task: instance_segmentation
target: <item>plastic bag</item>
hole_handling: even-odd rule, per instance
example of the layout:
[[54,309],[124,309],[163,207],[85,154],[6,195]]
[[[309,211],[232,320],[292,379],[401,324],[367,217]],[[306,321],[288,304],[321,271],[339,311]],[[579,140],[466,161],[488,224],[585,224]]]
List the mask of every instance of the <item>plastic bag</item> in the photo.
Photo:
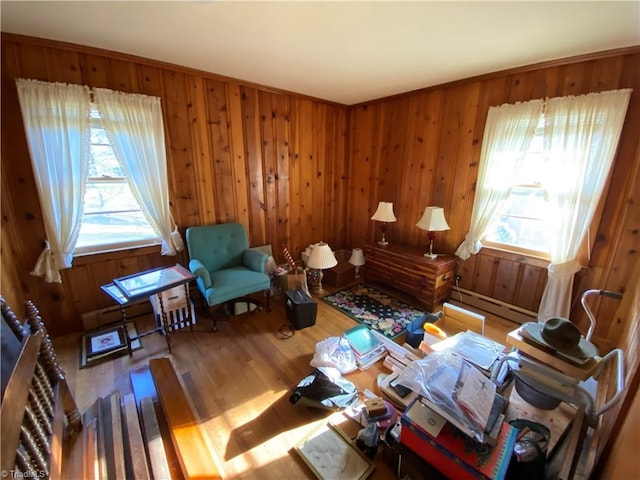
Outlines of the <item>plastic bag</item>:
[[476,424],[474,420],[458,403],[454,397],[456,386],[464,360],[458,356],[446,351],[442,352],[435,352],[422,359],[411,362],[399,375],[396,382],[420,394],[433,404],[465,426],[468,431],[479,441],[483,441],[484,433]]
[[356,370],[357,366],[354,354],[347,340],[342,337],[330,337],[317,343],[313,357],[310,363],[311,367],[333,367],[338,369],[341,374],[347,374]]
[[330,367],[321,367],[316,369],[309,375],[300,381],[289,400],[291,404],[305,406],[335,410],[343,409],[349,406],[358,399],[358,391],[353,383],[343,378],[337,369]]

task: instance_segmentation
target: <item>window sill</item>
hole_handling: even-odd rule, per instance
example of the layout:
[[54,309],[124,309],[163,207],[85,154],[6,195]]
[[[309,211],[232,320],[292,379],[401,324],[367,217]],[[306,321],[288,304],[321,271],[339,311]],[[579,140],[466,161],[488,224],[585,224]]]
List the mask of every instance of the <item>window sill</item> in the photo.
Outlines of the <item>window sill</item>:
[[78,266],[92,264],[98,262],[123,258],[129,258],[133,256],[145,256],[155,254],[160,254],[160,243],[151,245],[127,247],[93,253],[87,253],[74,255],[73,264],[74,266]]

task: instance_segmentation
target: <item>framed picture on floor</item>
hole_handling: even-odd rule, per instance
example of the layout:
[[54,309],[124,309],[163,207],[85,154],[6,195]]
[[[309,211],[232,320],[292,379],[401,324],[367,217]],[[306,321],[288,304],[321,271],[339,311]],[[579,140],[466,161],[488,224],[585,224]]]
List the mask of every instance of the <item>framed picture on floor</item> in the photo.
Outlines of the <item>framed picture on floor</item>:
[[331,424],[327,423],[307,437],[293,449],[299,454],[307,465],[320,480],[328,480],[340,478],[342,480],[364,480],[376,468],[372,461],[368,458],[337,428]]
[[126,341],[123,326],[118,326],[113,328],[102,330],[85,336],[87,357],[108,353],[108,352],[119,349],[126,346]]
[[[117,341],[113,331],[119,329],[124,337],[124,331],[121,324],[117,325],[113,324],[100,330],[88,331],[80,338],[79,361],[79,369],[83,369],[109,360],[128,353],[129,349],[125,341],[121,346],[111,349],[105,345],[112,342],[110,340]],[[127,323],[127,331],[130,339],[132,352],[143,348],[140,337],[138,337],[137,328],[134,321],[130,320]],[[92,344],[91,338],[97,338],[99,345],[96,347],[99,353],[94,350],[92,355],[88,354]],[[107,338],[112,339],[102,342],[104,333],[108,334]],[[117,333],[117,337],[120,338],[121,333]]]

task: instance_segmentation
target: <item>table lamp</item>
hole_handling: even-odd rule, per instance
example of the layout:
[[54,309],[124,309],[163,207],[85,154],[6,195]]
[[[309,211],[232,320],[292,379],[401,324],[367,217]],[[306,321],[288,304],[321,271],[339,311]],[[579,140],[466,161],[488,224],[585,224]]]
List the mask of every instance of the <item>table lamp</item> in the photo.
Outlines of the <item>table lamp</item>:
[[355,278],[359,278],[359,267],[365,264],[365,260],[363,252],[361,248],[354,248],[348,261],[351,264],[355,266]]
[[433,241],[438,235],[434,232],[449,230],[450,228],[446,221],[443,208],[434,206],[428,206],[425,210],[420,220],[416,225],[419,228],[428,232],[428,238],[430,242],[429,247],[429,252],[424,254],[424,256],[433,259],[437,258],[437,254],[433,254]]
[[385,235],[387,227],[387,223],[398,221],[393,212],[393,202],[379,202],[377,209],[371,219],[377,221],[382,222],[381,229],[382,237],[378,244],[385,246],[389,244],[386,240]]
[[338,263],[336,258],[328,244],[325,242],[319,242],[313,246],[307,265],[310,269],[318,270],[318,285],[317,290],[322,293],[322,282],[323,274],[322,270],[334,267]]

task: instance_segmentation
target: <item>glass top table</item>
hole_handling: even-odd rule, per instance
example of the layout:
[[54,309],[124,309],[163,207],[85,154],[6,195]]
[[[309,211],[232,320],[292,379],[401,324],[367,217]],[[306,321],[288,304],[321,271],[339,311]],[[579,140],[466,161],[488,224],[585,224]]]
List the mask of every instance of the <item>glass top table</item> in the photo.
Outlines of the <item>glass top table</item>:
[[187,302],[187,315],[183,322],[192,328],[193,322],[190,296],[189,291],[189,283],[197,278],[188,270],[179,264],[171,266],[164,266],[114,279],[112,283],[102,285],[101,289],[113,299],[120,307],[121,315],[130,354],[131,350],[130,346],[131,342],[127,332],[125,307],[139,302],[152,296],[157,295],[160,307],[158,327],[150,331],[138,334],[138,338],[153,333],[162,333],[165,337],[170,353],[171,351],[171,343],[169,335],[170,327],[164,304],[162,292],[184,285]]

